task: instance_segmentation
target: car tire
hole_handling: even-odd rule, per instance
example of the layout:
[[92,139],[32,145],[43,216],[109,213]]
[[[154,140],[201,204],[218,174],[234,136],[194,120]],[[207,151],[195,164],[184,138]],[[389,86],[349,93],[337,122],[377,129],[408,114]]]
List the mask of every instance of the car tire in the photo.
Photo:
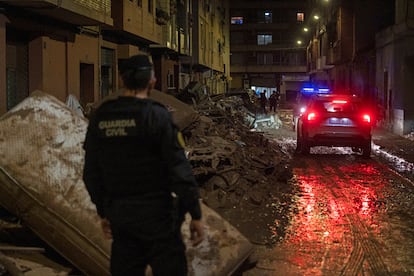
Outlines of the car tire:
[[307,142],[299,133],[299,130],[297,133],[297,137],[296,152],[302,154],[306,155],[310,153],[310,148]]
[[371,141],[367,141],[362,147],[361,150],[362,148],[362,156],[365,158],[370,158],[371,153],[372,149],[371,145]]
[[302,146],[301,153],[305,155],[309,155],[310,153],[310,147],[306,141],[302,141]]

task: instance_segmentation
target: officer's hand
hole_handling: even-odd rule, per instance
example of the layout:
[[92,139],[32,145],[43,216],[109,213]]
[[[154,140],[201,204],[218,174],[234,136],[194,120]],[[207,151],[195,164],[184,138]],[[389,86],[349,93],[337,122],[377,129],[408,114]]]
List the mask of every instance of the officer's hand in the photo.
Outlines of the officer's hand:
[[191,236],[190,238],[192,242],[192,245],[195,246],[201,243],[204,238],[205,235],[204,230],[204,226],[201,220],[192,220],[190,223],[190,230]]
[[103,231],[104,237],[107,239],[112,239],[112,234],[111,230],[110,223],[106,218],[102,218],[104,219],[101,219],[101,227]]

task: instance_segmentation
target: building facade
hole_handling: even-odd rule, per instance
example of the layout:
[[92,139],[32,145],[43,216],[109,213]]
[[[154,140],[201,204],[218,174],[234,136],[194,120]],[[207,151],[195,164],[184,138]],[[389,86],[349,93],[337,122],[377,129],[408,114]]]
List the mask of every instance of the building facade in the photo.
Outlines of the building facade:
[[273,0],[269,1],[260,0],[256,1],[240,0],[230,0],[231,8],[230,16],[231,24],[230,28],[231,40],[231,67],[232,89],[256,89],[261,92],[266,89],[268,94],[274,89],[280,91],[283,98],[289,97],[289,91],[298,91],[302,83],[307,80],[306,56],[305,45],[298,41],[307,15],[308,6],[307,1],[294,0],[288,1]]
[[413,38],[414,30],[414,0],[390,0],[378,1],[374,0],[358,1],[333,0],[327,1],[314,1],[313,3],[313,13],[320,15],[319,20],[311,22],[313,33],[308,46],[308,70],[312,81],[319,82],[326,82],[335,91],[349,91],[364,97],[374,105],[379,123],[395,133],[402,135],[414,131],[414,95],[411,90],[414,78],[414,42]]
[[378,89],[378,100],[381,104],[384,116],[384,122],[387,127],[395,133],[402,135],[410,133],[414,131],[414,94],[413,90],[414,84],[414,1],[410,0],[397,0],[395,8],[395,24],[383,30],[376,35],[376,85]]
[[[228,1],[208,0],[121,0],[117,1],[105,0],[74,0],[70,1],[48,0],[0,0],[0,114],[5,113],[35,90],[40,90],[55,96],[64,102],[70,94],[76,97],[83,108],[118,90],[120,86],[117,72],[118,64],[121,60],[140,52],[152,55],[155,66],[157,81],[156,89],[166,93],[176,93],[192,81],[198,81],[207,86],[210,93],[223,93],[227,87],[227,81],[229,74],[229,51],[220,43],[228,40]],[[195,53],[206,53],[209,57],[205,59]],[[197,21],[201,13],[205,16],[202,22]],[[198,50],[194,47],[205,47]]]

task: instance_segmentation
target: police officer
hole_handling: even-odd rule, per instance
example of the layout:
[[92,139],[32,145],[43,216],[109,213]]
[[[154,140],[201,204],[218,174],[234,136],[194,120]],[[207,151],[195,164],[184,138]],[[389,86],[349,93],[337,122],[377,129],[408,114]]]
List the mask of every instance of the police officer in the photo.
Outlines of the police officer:
[[148,98],[150,92],[153,88],[156,81],[150,56],[145,55],[135,55],[120,64],[120,73],[125,89],[121,97],[103,103],[91,116],[84,145],[85,159],[83,178],[87,189],[101,219],[102,228],[106,237],[113,238],[110,267],[112,275],[145,275],[146,266],[150,265],[154,275],[187,275],[187,264],[184,244],[181,237],[181,226],[187,211],[191,216],[190,231],[193,245],[199,244],[205,235],[201,217],[198,186],[179,139],[179,133],[167,109],[160,104]]

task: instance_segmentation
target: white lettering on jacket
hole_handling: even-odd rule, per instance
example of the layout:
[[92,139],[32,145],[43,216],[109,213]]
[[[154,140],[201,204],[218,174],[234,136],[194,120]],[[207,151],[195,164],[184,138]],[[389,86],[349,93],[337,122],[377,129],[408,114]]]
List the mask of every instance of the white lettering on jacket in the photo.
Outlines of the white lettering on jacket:
[[135,127],[136,123],[134,119],[126,119],[122,120],[114,120],[100,121],[98,127],[99,129],[104,131],[105,135],[105,136],[109,137],[118,136],[127,136],[128,134],[126,130],[126,128],[131,127]]

